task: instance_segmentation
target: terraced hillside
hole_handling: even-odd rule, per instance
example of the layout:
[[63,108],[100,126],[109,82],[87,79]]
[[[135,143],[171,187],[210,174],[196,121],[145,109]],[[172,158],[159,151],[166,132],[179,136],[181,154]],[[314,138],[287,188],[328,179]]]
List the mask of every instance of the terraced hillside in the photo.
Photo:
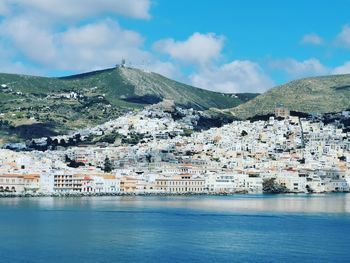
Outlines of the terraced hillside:
[[178,105],[185,107],[192,107],[197,109],[222,108],[234,107],[257,95],[254,94],[231,95],[213,92],[197,88],[174,81],[157,74],[130,68],[118,67],[109,69],[61,78],[51,78],[9,74],[0,74],[0,144],[5,141],[30,138],[67,132],[72,129],[99,124],[119,116],[125,111],[134,110],[160,101],[164,98],[171,99]]
[[247,102],[229,110],[233,115],[241,119],[245,119],[257,115],[273,113],[276,104],[283,104],[291,110],[308,113],[318,113],[337,112],[348,109],[350,108],[350,75],[336,75],[332,76],[314,77],[292,81],[286,84],[274,88],[262,94]]

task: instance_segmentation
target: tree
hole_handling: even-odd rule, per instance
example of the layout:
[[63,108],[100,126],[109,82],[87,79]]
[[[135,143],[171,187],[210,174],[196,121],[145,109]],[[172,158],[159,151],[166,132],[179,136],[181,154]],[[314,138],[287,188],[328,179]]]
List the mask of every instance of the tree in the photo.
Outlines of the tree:
[[47,146],[51,146],[52,142],[53,142],[51,137],[47,137],[46,140],[46,142]]
[[66,163],[70,163],[72,161],[68,156],[66,153],[65,157],[65,161]]
[[241,132],[241,136],[243,137],[249,134],[244,130]]
[[67,164],[68,167],[77,168],[81,166],[85,166],[85,164],[81,162],[76,162],[75,160],[71,160],[69,164]]
[[59,142],[60,146],[61,146],[65,147],[66,145],[66,143],[64,139],[63,138],[60,140],[60,144]]
[[340,159],[338,160],[345,162],[346,161],[346,157],[345,156],[341,156],[337,158]]
[[69,137],[68,142],[68,146],[73,146],[74,144],[74,139],[71,137]]
[[59,143],[57,138],[56,138],[52,141],[52,145],[55,147],[57,147]]
[[56,150],[58,145],[59,145],[59,142],[57,138],[53,140],[51,144],[51,148],[52,150]]
[[30,144],[31,147],[35,149],[36,149],[37,145],[37,144],[35,140],[32,140]]
[[103,171],[106,173],[108,173],[112,171],[113,167],[113,166],[109,158],[106,156],[104,163],[104,166]]
[[183,136],[188,137],[189,137],[193,134],[193,130],[191,129],[184,129],[183,132]]
[[265,179],[263,182],[263,192],[266,193],[288,193],[288,189],[283,185],[280,184],[276,182],[276,178],[268,178],[270,179]]
[[80,143],[82,140],[81,141],[81,136],[79,133],[74,135],[74,140],[75,138],[76,143]]

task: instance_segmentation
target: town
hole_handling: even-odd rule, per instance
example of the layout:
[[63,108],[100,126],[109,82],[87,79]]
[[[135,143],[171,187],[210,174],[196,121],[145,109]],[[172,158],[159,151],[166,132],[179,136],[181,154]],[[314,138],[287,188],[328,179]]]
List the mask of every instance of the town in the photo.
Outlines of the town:
[[[15,149],[0,149],[0,195],[27,195],[111,194],[223,194],[246,193],[305,193],[348,192],[350,188],[350,134],[340,122],[334,122],[326,124],[316,117],[306,118],[291,115],[289,110],[280,105],[276,107],[274,116],[270,116],[264,120],[234,121],[219,127],[201,130],[194,128],[206,113],[177,107],[171,101],[165,100],[160,103],[135,112],[131,112],[101,125],[53,138],[38,138]],[[349,111],[339,113],[342,118],[349,118]],[[31,147],[30,151],[22,149],[27,147]]]

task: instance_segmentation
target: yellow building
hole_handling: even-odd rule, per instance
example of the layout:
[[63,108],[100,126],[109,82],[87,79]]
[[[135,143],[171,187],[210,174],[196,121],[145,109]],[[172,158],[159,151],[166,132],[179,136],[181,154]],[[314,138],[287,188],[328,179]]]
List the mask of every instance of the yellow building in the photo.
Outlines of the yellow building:
[[127,177],[122,177],[120,181],[120,190],[121,192],[132,193],[136,192],[136,190],[138,186],[138,182],[137,178],[126,176]]
[[24,182],[23,175],[17,174],[1,174],[0,177],[0,192],[23,192],[24,190]]
[[0,174],[0,192],[15,192],[19,193],[24,192],[34,192],[38,191],[40,187],[39,183],[40,179],[40,175],[38,174]]
[[193,175],[189,174],[182,174],[169,178],[160,178],[156,179],[156,189],[159,191],[171,193],[201,193],[205,191],[205,180],[201,178],[196,177],[196,179]]

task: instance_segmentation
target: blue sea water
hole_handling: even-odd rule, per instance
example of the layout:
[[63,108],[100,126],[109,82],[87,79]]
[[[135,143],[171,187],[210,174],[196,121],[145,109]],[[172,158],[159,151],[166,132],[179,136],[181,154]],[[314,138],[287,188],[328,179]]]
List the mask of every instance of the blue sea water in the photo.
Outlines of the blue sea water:
[[30,198],[0,199],[0,262],[159,262],[350,262],[350,194],[330,194],[328,195],[242,195],[219,197],[208,196],[186,197],[107,197],[85,198]]

